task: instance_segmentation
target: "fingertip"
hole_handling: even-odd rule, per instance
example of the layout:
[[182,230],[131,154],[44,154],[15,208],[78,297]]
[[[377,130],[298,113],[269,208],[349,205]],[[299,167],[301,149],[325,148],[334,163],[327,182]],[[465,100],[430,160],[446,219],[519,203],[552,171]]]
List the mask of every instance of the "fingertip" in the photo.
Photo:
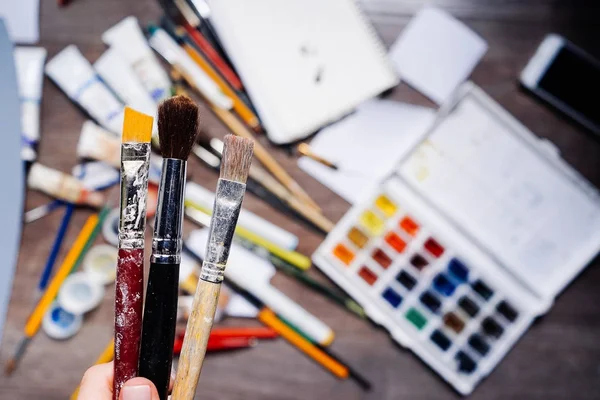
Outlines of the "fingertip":
[[131,379],[124,384],[122,388],[120,393],[119,400],[160,400],[159,395],[156,388],[153,383],[149,380],[145,378],[140,377],[136,377]]
[[96,398],[99,394],[103,396],[112,396],[113,366],[113,362],[95,365],[89,368],[84,374],[80,384],[80,388],[78,398],[84,400]]

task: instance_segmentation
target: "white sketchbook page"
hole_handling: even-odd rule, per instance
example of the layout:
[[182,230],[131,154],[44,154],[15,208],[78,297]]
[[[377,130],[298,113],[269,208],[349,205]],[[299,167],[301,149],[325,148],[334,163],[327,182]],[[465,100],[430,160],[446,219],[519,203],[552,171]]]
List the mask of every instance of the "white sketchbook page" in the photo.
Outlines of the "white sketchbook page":
[[353,111],[356,106],[395,85],[398,81],[384,47],[351,0],[219,0],[209,2],[212,9],[212,18],[221,39],[253,102],[271,140],[277,143],[285,143],[300,139]]
[[372,192],[382,178],[391,172],[403,155],[419,141],[434,119],[434,111],[427,108],[384,100],[372,100],[360,106],[356,113],[322,130],[311,143],[311,147],[314,152],[340,166],[337,172],[307,157],[300,158],[299,167],[350,203],[359,202],[362,196]]
[[466,80],[487,50],[487,43],[477,34],[465,25],[447,13],[437,8],[427,7],[417,13],[395,42],[390,51],[389,55],[402,80],[427,96],[438,104],[443,104],[462,82]]
[[2,0],[0,3],[0,18],[3,18],[7,27],[11,40],[15,43],[32,44],[38,42],[39,38],[39,0]]

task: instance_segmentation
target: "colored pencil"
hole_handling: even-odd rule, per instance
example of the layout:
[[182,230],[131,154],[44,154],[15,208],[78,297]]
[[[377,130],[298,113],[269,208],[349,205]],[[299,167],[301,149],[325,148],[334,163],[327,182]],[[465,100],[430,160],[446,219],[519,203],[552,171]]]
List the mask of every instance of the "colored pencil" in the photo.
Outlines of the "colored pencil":
[[194,62],[217,84],[223,93],[233,101],[233,111],[249,126],[255,130],[260,130],[260,123],[257,116],[250,108],[221,76],[209,62],[204,55],[200,53],[194,43],[190,43],[189,35],[186,34],[184,29],[176,27],[169,19],[165,18],[162,21],[161,26],[179,43]]
[[153,118],[127,107],[125,107],[121,151],[121,187],[118,259],[115,290],[115,312],[114,331],[115,353],[113,389],[113,400],[118,400],[123,384],[137,375],[139,351],[142,323],[145,229],[148,188],[148,178],[151,147],[150,143],[153,126]]
[[158,108],[158,130],[161,154],[163,161],[158,203],[154,227],[151,262],[148,280],[144,311],[139,368],[139,375],[152,381],[157,389],[161,400],[166,400],[170,378],[176,324],[179,269],[181,258],[183,206],[187,161],[198,131],[198,108],[192,100],[183,96],[176,96],[165,101]]
[[173,0],[172,2],[167,0],[162,2],[165,5],[166,13],[181,25],[188,33],[194,42],[231,86],[237,90],[242,90],[243,86],[242,82],[232,68],[228,65],[205,37],[200,33],[199,29],[201,22],[200,20],[185,0]]
[[106,216],[110,211],[110,207],[106,207],[101,210],[99,214],[93,214],[87,220],[73,245],[66,256],[61,266],[53,278],[31,314],[29,316],[24,329],[23,336],[12,358],[6,363],[5,370],[5,375],[10,375],[17,367],[20,360],[24,355],[27,348],[32,338],[36,335],[40,328],[43,319],[50,306],[55,299],[61,286],[64,281],[79,265],[92,244],[101,228],[102,223]]
[[207,246],[206,257],[202,265],[199,282],[194,297],[191,315],[187,325],[186,332],[172,395],[172,400],[193,400],[206,351],[213,322],[230,248],[240,211],[245,190],[245,184],[251,163],[253,151],[253,142],[249,139],[228,135],[225,139],[225,146],[223,154],[223,162],[217,187]]
[[66,232],[72,216],[75,206],[72,204],[67,204],[63,218],[51,249],[51,251],[41,275],[38,287],[39,292],[42,293],[46,288],[50,279],[55,262],[65,237]]
[[273,329],[266,327],[222,327],[218,328],[215,328],[211,331],[210,336],[212,338],[245,338],[268,339],[273,339],[278,337],[278,334]]

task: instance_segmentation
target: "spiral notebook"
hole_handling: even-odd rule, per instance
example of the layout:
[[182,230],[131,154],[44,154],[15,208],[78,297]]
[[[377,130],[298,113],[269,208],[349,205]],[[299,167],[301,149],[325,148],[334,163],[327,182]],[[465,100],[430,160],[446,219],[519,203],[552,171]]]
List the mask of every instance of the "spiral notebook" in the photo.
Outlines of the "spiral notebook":
[[396,85],[398,79],[387,57],[385,48],[375,32],[353,0],[213,0],[208,2],[212,12],[211,17],[226,51],[235,66],[271,140],[276,143],[288,143],[305,137],[327,124],[336,120],[349,113],[360,103]]

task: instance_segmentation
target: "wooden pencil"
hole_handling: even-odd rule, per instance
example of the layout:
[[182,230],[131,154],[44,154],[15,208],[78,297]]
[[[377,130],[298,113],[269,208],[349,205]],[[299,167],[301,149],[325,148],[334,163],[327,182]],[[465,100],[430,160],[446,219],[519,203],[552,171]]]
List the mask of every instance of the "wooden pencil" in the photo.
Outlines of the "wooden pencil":
[[230,248],[245,192],[245,184],[252,158],[253,142],[249,139],[228,135],[225,139],[225,145],[221,170],[216,192],[215,201],[208,239],[206,257],[203,263],[197,288],[194,297],[191,316],[188,322],[172,395],[172,400],[193,400],[202,367],[215,314]]
[[146,211],[148,188],[148,178],[151,147],[150,143],[153,125],[153,118],[127,107],[125,107],[121,151],[121,188],[118,259],[115,290],[115,310],[114,333],[115,352],[114,359],[113,400],[117,400],[123,384],[138,374],[139,351],[142,323],[144,256]]

